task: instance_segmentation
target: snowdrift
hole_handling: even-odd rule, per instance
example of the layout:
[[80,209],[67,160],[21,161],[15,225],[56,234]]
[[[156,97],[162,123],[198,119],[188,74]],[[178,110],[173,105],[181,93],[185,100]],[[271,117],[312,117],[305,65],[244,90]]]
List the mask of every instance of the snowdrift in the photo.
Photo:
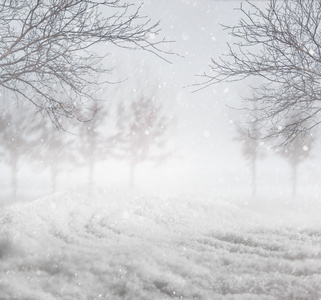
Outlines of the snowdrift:
[[[306,224],[300,227],[280,222],[269,213],[235,203],[200,197],[164,198],[123,192],[112,192],[96,192],[89,197],[85,194],[77,193],[50,196],[25,204],[19,204],[3,209],[0,214],[0,300],[55,299],[112,299],[221,299],[321,299],[321,237],[320,224]],[[295,211],[291,211],[291,216],[295,219]],[[296,217],[302,217],[299,210]]]

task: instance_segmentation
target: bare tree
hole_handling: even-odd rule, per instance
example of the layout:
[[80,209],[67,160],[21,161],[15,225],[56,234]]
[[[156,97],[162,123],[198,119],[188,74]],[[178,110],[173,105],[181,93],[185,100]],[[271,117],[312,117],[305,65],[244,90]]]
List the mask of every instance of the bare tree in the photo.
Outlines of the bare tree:
[[48,115],[57,126],[61,127],[61,117],[71,117],[83,120],[83,114],[79,113],[80,107],[84,109],[97,99],[97,92],[105,81],[98,76],[111,70],[103,66],[103,60],[108,54],[106,49],[97,53],[95,46],[108,44],[131,49],[140,49],[152,52],[159,56],[163,53],[159,47],[164,40],[156,38],[159,31],[159,23],[152,24],[150,20],[140,15],[140,9],[133,4],[124,4],[119,0],[59,0],[55,1],[41,0],[20,1],[16,0],[2,0],[0,6],[0,86],[13,92],[18,96],[26,99],[36,106],[39,110]]
[[249,124],[248,129],[238,126],[236,127],[237,133],[235,140],[242,143],[242,154],[245,160],[248,164],[251,170],[251,190],[252,188],[251,194],[253,198],[256,197],[257,191],[257,164],[258,160],[263,158],[264,154],[260,151],[262,147],[260,147],[260,142],[258,137],[256,125],[255,120],[252,120]]
[[[227,44],[228,48],[227,54],[215,60],[210,64],[211,72],[202,75],[206,78],[201,88],[224,81],[236,81],[254,77],[262,79],[262,84],[253,87],[254,95],[246,100],[255,103],[258,128],[264,137],[275,137],[284,136],[281,145],[285,145],[293,140],[299,134],[307,134],[315,127],[320,124],[321,98],[321,33],[320,29],[321,17],[321,2],[317,0],[287,0],[281,1],[269,0],[268,3],[256,2],[247,2],[239,8],[242,16],[237,25],[224,27],[235,40],[232,45]],[[286,123],[286,126],[280,126],[281,123]],[[293,119],[293,115],[298,117]]]
[[137,165],[145,161],[152,161],[156,163],[160,163],[167,158],[170,154],[167,149],[167,133],[172,123],[171,119],[165,116],[160,105],[156,103],[156,98],[151,96],[142,95],[134,100],[127,106],[120,104],[118,108],[118,113],[117,126],[119,133],[119,135],[116,140],[116,149],[115,156],[122,159],[127,159],[130,164],[130,187],[134,187],[134,182],[135,172]]
[[51,180],[51,192],[56,192],[58,175],[66,168],[68,164],[71,165],[75,162],[76,158],[73,146],[74,142],[74,136],[68,134],[68,132],[56,130],[52,123],[47,119],[42,119],[35,122],[35,129],[33,133],[33,146],[30,148],[29,153],[32,163],[37,162],[37,166],[41,168],[47,168],[50,170]]
[[[292,196],[296,198],[297,188],[297,172],[299,164],[301,163],[309,157],[311,153],[311,149],[313,145],[313,141],[312,136],[310,136],[304,140],[301,135],[296,135],[292,138],[292,142],[288,144],[277,152],[280,155],[286,158],[290,165],[292,170]],[[293,117],[294,120],[287,120],[292,123],[295,122],[296,116]]]
[[[26,106],[22,106],[18,109],[12,105],[5,108],[2,113],[0,120],[0,150],[1,160],[9,166],[11,170],[11,176],[12,198],[15,201],[17,197],[18,185],[18,177],[19,165],[21,158],[27,154],[33,145],[33,142],[31,138],[34,128],[30,123],[30,119],[32,115]],[[16,112],[20,110],[20,114]]]
[[95,166],[97,162],[102,160],[106,160],[112,156],[115,145],[115,142],[117,138],[117,134],[114,132],[113,128],[107,127],[104,122],[108,116],[108,112],[107,108],[103,106],[98,109],[95,105],[92,107],[92,111],[96,111],[95,117],[90,120],[89,122],[83,123],[79,126],[79,134],[77,135],[76,150],[80,155],[80,161],[84,162],[88,167],[88,189],[89,193],[91,192],[93,185],[94,180]]

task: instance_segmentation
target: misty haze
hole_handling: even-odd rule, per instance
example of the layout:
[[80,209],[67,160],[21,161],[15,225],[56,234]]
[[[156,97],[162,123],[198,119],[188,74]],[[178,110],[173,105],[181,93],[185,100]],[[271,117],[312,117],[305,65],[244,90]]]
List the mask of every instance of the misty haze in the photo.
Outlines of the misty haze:
[[203,300],[230,299],[321,299],[321,145],[320,140],[321,104],[321,4],[319,0],[294,1],[152,0],[138,1],[128,4],[122,1],[52,0],[10,1],[0,2],[0,165],[0,300],[102,299],[106,300],[179,299]]

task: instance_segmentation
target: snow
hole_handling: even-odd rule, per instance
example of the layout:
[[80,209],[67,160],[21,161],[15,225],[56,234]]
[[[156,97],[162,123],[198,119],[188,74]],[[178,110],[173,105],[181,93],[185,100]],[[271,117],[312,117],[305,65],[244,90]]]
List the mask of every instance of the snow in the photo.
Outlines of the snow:
[[195,196],[166,198],[132,192],[98,191],[89,196],[85,193],[73,192],[48,196],[29,203],[20,203],[4,208],[0,214],[0,299],[50,299],[182,299],[321,299],[321,223],[319,219],[320,202],[307,203],[293,202],[270,202],[266,200],[243,202]]

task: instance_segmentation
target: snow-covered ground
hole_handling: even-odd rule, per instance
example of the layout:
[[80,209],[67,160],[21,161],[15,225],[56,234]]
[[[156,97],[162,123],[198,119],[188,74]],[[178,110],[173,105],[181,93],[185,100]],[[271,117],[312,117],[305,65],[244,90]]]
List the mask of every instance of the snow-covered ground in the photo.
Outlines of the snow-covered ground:
[[321,231],[320,202],[270,202],[265,199],[247,203],[204,197],[186,197],[164,198],[135,193],[99,191],[90,196],[75,192],[50,196],[28,203],[20,203],[3,208],[0,214],[0,299],[5,300],[98,299],[190,299],[321,299]]

